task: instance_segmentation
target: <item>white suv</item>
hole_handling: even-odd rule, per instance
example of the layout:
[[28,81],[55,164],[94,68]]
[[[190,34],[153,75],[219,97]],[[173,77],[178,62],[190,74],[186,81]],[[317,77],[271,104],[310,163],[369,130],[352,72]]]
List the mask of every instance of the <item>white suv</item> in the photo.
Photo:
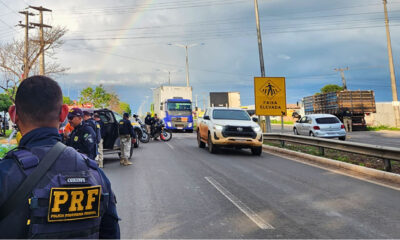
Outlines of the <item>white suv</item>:
[[256,122],[256,119],[251,119],[247,112],[239,108],[208,108],[205,112],[203,118],[198,121],[197,136],[198,146],[204,149],[207,143],[210,153],[216,153],[220,146],[221,147],[250,148],[253,155],[261,155],[263,141],[262,130]]

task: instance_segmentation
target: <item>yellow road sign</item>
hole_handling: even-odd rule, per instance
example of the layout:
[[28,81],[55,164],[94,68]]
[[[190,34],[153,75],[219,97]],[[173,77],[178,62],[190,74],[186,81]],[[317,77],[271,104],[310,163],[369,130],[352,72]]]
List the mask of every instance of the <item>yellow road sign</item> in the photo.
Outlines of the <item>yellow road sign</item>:
[[254,80],[255,102],[255,109],[256,115],[265,116],[279,116],[286,115],[286,94],[285,77],[255,77]]

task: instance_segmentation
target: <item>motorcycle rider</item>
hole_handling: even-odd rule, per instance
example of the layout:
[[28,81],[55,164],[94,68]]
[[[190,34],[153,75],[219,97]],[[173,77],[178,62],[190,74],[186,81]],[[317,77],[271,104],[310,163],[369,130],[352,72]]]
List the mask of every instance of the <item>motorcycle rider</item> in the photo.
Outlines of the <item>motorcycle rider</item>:
[[147,112],[147,114],[145,118],[145,122],[147,131],[150,135],[151,132],[151,126],[152,118],[150,112]]

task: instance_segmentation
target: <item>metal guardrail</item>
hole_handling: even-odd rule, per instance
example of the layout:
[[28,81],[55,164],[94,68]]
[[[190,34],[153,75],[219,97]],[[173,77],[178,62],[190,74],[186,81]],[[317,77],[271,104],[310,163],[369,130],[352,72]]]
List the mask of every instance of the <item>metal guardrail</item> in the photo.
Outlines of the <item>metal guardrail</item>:
[[325,153],[325,148],[332,149],[340,151],[374,157],[383,159],[385,171],[391,172],[391,161],[400,161],[400,149],[398,148],[381,146],[369,144],[350,142],[335,140],[312,137],[284,134],[267,133],[263,135],[265,140],[271,140],[280,141],[282,147],[284,147],[286,142],[290,142],[307,145],[314,146],[319,148],[319,152],[322,157]]

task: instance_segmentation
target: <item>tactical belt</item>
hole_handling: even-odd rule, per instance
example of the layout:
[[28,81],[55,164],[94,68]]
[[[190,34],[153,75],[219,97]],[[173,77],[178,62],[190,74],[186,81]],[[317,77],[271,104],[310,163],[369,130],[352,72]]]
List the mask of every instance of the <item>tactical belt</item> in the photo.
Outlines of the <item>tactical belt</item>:
[[51,167],[56,160],[64,150],[65,150],[66,146],[60,142],[57,142],[47,153],[39,163],[35,170],[29,175],[25,179],[20,185],[16,191],[1,205],[0,210],[0,222],[10,214],[14,210],[19,206],[21,206],[27,199],[31,193],[33,189],[47,172]]
[[66,232],[60,232],[48,233],[38,234],[33,236],[33,239],[64,239],[79,238],[88,237],[99,232],[100,231],[100,227],[99,226],[95,226],[88,229],[86,228],[81,230]]

